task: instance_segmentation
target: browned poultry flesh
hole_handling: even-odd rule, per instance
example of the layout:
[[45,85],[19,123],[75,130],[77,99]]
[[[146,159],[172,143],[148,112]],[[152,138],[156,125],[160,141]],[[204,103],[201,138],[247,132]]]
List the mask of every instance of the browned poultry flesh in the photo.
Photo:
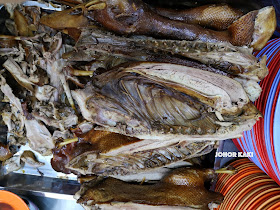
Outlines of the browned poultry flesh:
[[143,139],[176,140],[221,140],[238,136],[245,130],[250,129],[261,115],[257,109],[250,102],[245,91],[239,83],[227,77],[198,69],[173,64],[146,62],[142,62],[129,65],[104,73],[96,77],[92,84],[88,84],[86,88],[78,90],[72,91],[72,94],[79,106],[84,118],[103,127],[99,129],[115,132]]
[[220,4],[216,5],[214,4],[212,5],[206,5],[189,9],[183,10],[178,10],[163,8],[156,8],[155,11],[159,14],[170,19],[177,20],[185,22],[189,24],[195,24],[200,25],[207,28],[211,28],[217,30],[225,30],[235,21],[243,15],[242,11],[233,8],[228,5],[224,4]]
[[84,26],[84,22],[83,15],[91,20],[100,24],[105,28],[120,34],[137,34],[174,39],[189,40],[198,40],[206,42],[228,42],[238,46],[250,45],[256,49],[262,48],[273,33],[276,27],[276,19],[275,12],[273,7],[267,7],[260,10],[250,12],[243,16],[232,24],[227,31],[217,31],[209,29],[206,29],[198,25],[190,24],[175,20],[170,19],[162,16],[153,11],[150,7],[140,0],[94,0],[65,11],[56,13],[42,17],[41,22],[42,23],[54,28],[61,28],[69,26],[65,21],[59,21],[61,20],[65,20],[65,14],[74,16],[68,18],[72,20],[76,17],[81,21],[81,26]]
[[53,157],[51,161],[52,167],[57,171],[65,173],[79,173],[78,171],[72,170],[65,167],[71,160],[85,153],[92,151],[99,155],[99,153],[105,153],[111,150],[117,149],[120,147],[128,145],[140,141],[139,139],[133,138],[115,133],[108,132],[104,131],[96,131],[93,129],[87,133],[80,136],[79,141],[60,147],[57,146],[53,151]]
[[177,207],[177,209],[188,207],[202,209],[208,209],[208,204],[213,203],[222,203],[223,197],[221,194],[207,190],[204,186],[205,181],[211,180],[214,176],[214,171],[211,169],[202,169],[180,168],[181,169],[176,169],[164,177],[162,180],[155,184],[151,185],[130,184],[113,178],[101,179],[94,180],[89,183],[84,183],[81,188],[80,192],[75,195],[78,197],[78,203],[88,207],[98,207],[102,209],[107,209],[110,205],[112,209],[124,206],[131,207],[135,207],[132,209],[138,209],[137,206],[145,207],[151,209],[154,207],[159,206],[163,208],[168,206],[168,208]]
[[198,41],[165,40],[142,36],[143,37],[125,37],[112,34],[99,28],[82,30],[80,38],[76,44],[76,50],[64,55],[69,61],[90,61],[98,55],[105,57],[109,54],[115,61],[111,59],[102,62],[106,69],[110,69],[110,66],[116,66],[122,63],[136,61],[149,61],[170,63],[177,64],[204,70],[230,77],[241,83],[249,97],[251,101],[255,101],[259,96],[261,92],[261,88],[257,82],[261,80],[267,75],[268,71],[266,64],[266,57],[264,56],[259,60],[252,54],[252,50],[245,47],[237,47],[230,44],[222,43],[206,43]]
[[188,142],[184,141],[179,143],[177,142],[161,142],[157,140],[141,140],[115,133],[103,131],[98,131],[93,129],[79,138],[79,141],[60,147],[56,147],[53,151],[54,155],[51,161],[52,167],[57,171],[65,173],[71,173],[86,175],[93,174],[97,174],[105,176],[134,174],[169,165],[174,163],[206,154],[213,150],[215,142],[213,141]]
[[66,165],[66,168],[84,175],[88,175],[95,174],[105,176],[114,176],[129,175],[147,172],[150,172],[163,167],[167,167],[172,164],[173,166],[182,162],[196,157],[200,157],[209,153],[213,150],[215,143],[214,141],[206,141],[192,142],[184,141],[172,144],[168,141],[163,143],[159,141],[151,140],[142,140],[141,142],[128,145],[123,145],[122,147],[114,149],[106,153],[99,153],[96,151],[90,151],[74,158]]
[[[256,57],[252,55],[252,50],[245,47],[237,47],[227,43],[207,43],[199,41],[170,40],[158,39],[154,39],[150,37],[129,37],[118,36],[98,28],[83,30],[79,39],[76,45],[76,49],[79,49],[78,53],[84,52],[84,54],[88,54],[90,60],[92,56],[90,52],[108,53],[108,54],[120,57],[125,58],[129,61],[155,61],[160,60],[166,62],[184,65],[192,67],[195,66],[195,62],[191,62],[187,59],[192,59],[205,64],[212,66],[232,75],[246,78],[258,81],[262,80],[268,73],[268,70],[266,66],[266,57],[264,57],[259,61]],[[176,56],[182,56],[181,59],[176,58]],[[208,70],[204,66],[203,70]]]

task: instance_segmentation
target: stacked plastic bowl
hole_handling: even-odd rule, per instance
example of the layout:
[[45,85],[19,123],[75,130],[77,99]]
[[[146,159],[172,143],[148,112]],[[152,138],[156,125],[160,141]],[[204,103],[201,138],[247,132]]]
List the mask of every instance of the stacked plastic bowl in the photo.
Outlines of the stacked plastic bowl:
[[246,158],[244,159],[240,159],[230,164],[232,166],[239,172],[234,175],[226,174],[219,174],[218,179],[216,185],[215,191],[221,193],[225,196],[222,204],[217,208],[220,210],[230,210],[234,209],[251,210],[273,210],[280,209],[280,186],[272,179],[261,170],[256,165]]
[[255,53],[255,57],[261,57],[265,55],[267,56],[267,66],[269,70],[269,74],[260,84],[263,90],[260,97],[255,103],[256,107],[260,110],[264,117],[259,120],[253,128],[252,130],[243,133],[243,137],[238,139],[233,140],[237,147],[244,152],[253,152],[253,157],[250,157],[251,162],[252,161],[260,168],[280,185],[280,114],[280,95],[279,97],[280,85],[280,37],[269,41],[265,47],[260,51]]

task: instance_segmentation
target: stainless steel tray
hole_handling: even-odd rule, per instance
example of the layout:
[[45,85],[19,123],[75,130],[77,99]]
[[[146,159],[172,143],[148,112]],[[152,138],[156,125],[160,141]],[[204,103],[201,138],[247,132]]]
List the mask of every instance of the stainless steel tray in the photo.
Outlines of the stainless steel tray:
[[[39,161],[46,163],[43,167],[35,168],[27,164],[22,168],[17,171],[5,174],[5,167],[1,167],[0,185],[0,189],[4,189],[23,195],[30,195],[41,196],[50,198],[72,200],[74,199],[73,196],[79,189],[80,185],[77,181],[76,175],[72,174],[67,175],[53,170],[50,163],[52,156],[43,156],[38,153],[33,151]],[[19,155],[25,150],[31,150],[28,145],[26,145],[21,147],[19,151],[14,155]]]
[[78,182],[73,180],[67,180],[63,179],[32,175],[27,174],[13,173],[8,174],[0,177],[0,189],[10,191],[22,195],[28,195],[39,196],[57,199],[70,200],[74,200],[73,195],[78,191],[80,186]]

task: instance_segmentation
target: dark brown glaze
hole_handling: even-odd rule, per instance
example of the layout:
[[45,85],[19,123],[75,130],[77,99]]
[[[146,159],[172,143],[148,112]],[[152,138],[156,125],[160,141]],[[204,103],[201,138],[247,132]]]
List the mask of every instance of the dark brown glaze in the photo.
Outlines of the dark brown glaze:
[[7,38],[8,39],[1,39],[0,42],[0,47],[3,48],[12,48],[17,46],[18,41],[14,40],[13,37],[10,36],[11,39],[8,38],[8,35]]
[[[209,191],[204,187],[204,183],[214,177],[214,171],[211,169],[200,169],[180,168],[173,171],[156,184],[148,185],[131,184],[113,178],[109,178],[99,181],[92,181],[94,184],[88,190],[84,190],[78,202],[87,205],[87,201],[92,201],[91,205],[97,204],[109,204],[115,202],[130,202],[157,206],[161,205],[195,207],[201,209],[208,209],[208,204],[212,202],[221,203],[223,199],[222,195],[218,193]],[[81,186],[85,188],[85,185]]]
[[[235,31],[216,31],[204,28],[198,25],[189,24],[184,22],[170,19],[162,16],[153,11],[144,3],[140,0],[128,0],[122,1],[120,0],[116,1],[110,0],[106,2],[106,7],[103,9],[95,9],[89,10],[86,16],[99,23],[104,27],[119,34],[140,34],[173,39],[190,40],[197,40],[211,42],[228,42],[240,46],[248,44],[247,40],[241,41],[242,37],[236,42],[235,34],[230,34]],[[251,25],[245,24],[244,27],[248,27]],[[252,34],[247,35],[252,37]]]
[[236,44],[237,45],[248,45],[250,44],[252,40],[252,36],[254,32],[254,28],[255,24],[254,21],[258,13],[258,11],[252,11],[243,16],[232,24],[228,29],[229,33],[232,35],[231,38],[231,42]]
[[92,130],[85,134],[81,136],[81,139],[83,139],[83,141],[90,142],[97,152],[101,153],[105,153],[113,149],[119,148],[119,147],[123,146],[140,141],[139,139],[127,136],[126,136],[116,133],[105,131],[96,130],[92,129]]
[[[51,161],[52,167],[57,171],[67,173],[73,173],[79,175],[88,175],[97,174],[105,176],[114,175],[134,174],[141,171],[149,170],[165,166],[175,162],[203,155],[209,153],[213,148],[214,143],[210,141],[203,141],[194,143],[182,142],[178,144],[168,144],[159,148],[155,146],[147,147],[142,151],[140,145],[147,145],[143,139],[140,144],[133,144],[140,141],[139,139],[126,136],[110,132],[92,130],[87,133],[82,135],[80,134],[79,141],[74,143],[68,144],[60,148],[56,147],[53,151],[53,158]],[[134,150],[133,152],[124,152],[125,150],[129,151]],[[116,154],[110,154],[111,151]]]
[[[101,1],[91,1],[87,3],[79,5],[71,9],[58,12],[42,17],[40,21],[43,24],[56,29],[85,27],[90,23],[83,16],[83,15],[96,23],[101,25],[105,28],[116,33],[126,35],[134,34],[147,35],[155,37],[160,37],[172,39],[187,40],[198,40],[208,42],[229,42],[234,45],[241,46],[249,44],[247,39],[243,39],[243,33],[239,32],[240,37],[236,38],[234,27],[231,27],[231,30],[223,31],[217,31],[209,29],[206,29],[199,25],[190,24],[180,21],[167,18],[160,15],[151,9],[150,7],[140,0],[109,0],[105,1],[99,0]],[[242,26],[246,29],[250,27],[250,29],[254,28],[254,20],[249,20],[252,22],[242,22]],[[246,35],[249,37],[252,42],[252,34]]]
[[91,149],[91,145],[89,142],[79,141],[77,142],[71,143],[64,146],[60,148],[57,147],[53,149],[53,157],[51,160],[51,164],[53,169],[58,172],[62,172],[66,174],[75,173],[73,174],[78,174],[76,171],[68,169],[65,166],[71,159],[83,153],[84,152],[88,151]]
[[165,167],[171,164],[184,160],[202,156],[213,150],[214,142],[210,141],[188,142],[184,141],[177,144],[171,144],[167,142],[165,146],[157,147],[157,144],[152,145],[150,140],[142,140],[141,142],[142,146],[146,144],[147,145],[145,149],[138,144],[127,145],[123,145],[117,153],[115,150],[115,154],[103,153],[97,155],[95,151],[87,152],[72,159],[66,167],[79,172],[84,175],[90,175],[95,174],[104,176],[136,174],[158,168]]
[[189,24],[196,24],[204,27],[211,28],[217,30],[226,30],[232,23],[243,15],[242,11],[233,8],[228,5],[224,4],[217,5],[213,4],[214,5],[206,5],[189,9],[183,10],[179,10],[163,8],[156,8],[155,11],[159,14],[170,19],[182,21]]
[[[142,34],[160,37],[175,39],[197,40],[214,42],[221,41],[229,41],[230,39],[229,34],[225,32],[221,32],[205,29],[201,26],[184,23],[180,21],[174,21],[159,15],[151,10],[146,4],[139,0],[125,0],[125,4],[120,0],[118,1],[106,1],[107,6],[105,9],[89,11],[87,16],[101,24],[104,27],[112,31],[116,32],[120,34]],[[125,8],[122,6],[125,5]]]
[[97,131],[93,129],[85,134],[80,135],[78,142],[71,143],[64,146],[60,148],[56,147],[53,151],[53,157],[51,160],[51,164],[54,170],[68,174],[72,172],[73,173],[77,174],[77,171],[71,170],[65,167],[72,159],[86,152],[93,151],[97,153],[104,153],[113,149],[132,143],[136,142],[141,140],[134,138],[125,136],[120,134],[104,131]]

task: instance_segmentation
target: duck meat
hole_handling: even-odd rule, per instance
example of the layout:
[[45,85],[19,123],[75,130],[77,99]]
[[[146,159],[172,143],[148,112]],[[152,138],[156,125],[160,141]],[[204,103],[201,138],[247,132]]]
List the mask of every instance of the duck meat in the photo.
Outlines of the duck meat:
[[114,132],[142,139],[158,139],[164,141],[168,140],[172,141],[179,140],[222,140],[240,136],[243,131],[250,129],[261,115],[260,113],[250,101],[245,91],[242,87],[240,83],[228,77],[194,68],[174,64],[151,62],[142,62],[121,66],[117,68],[99,75],[94,78],[93,82],[88,84],[84,89],[73,90],[72,94],[80,109],[85,119],[100,126],[98,129]]
[[108,178],[97,178],[89,182],[83,183],[81,189],[75,196],[78,200],[78,203],[82,204],[87,209],[142,209],[144,208],[151,209],[208,209],[215,204],[222,203],[223,197],[221,194],[207,190],[204,185],[205,182],[209,181],[215,177],[215,171],[211,169],[179,168],[172,171],[155,184],[143,185],[124,182],[110,177]]

